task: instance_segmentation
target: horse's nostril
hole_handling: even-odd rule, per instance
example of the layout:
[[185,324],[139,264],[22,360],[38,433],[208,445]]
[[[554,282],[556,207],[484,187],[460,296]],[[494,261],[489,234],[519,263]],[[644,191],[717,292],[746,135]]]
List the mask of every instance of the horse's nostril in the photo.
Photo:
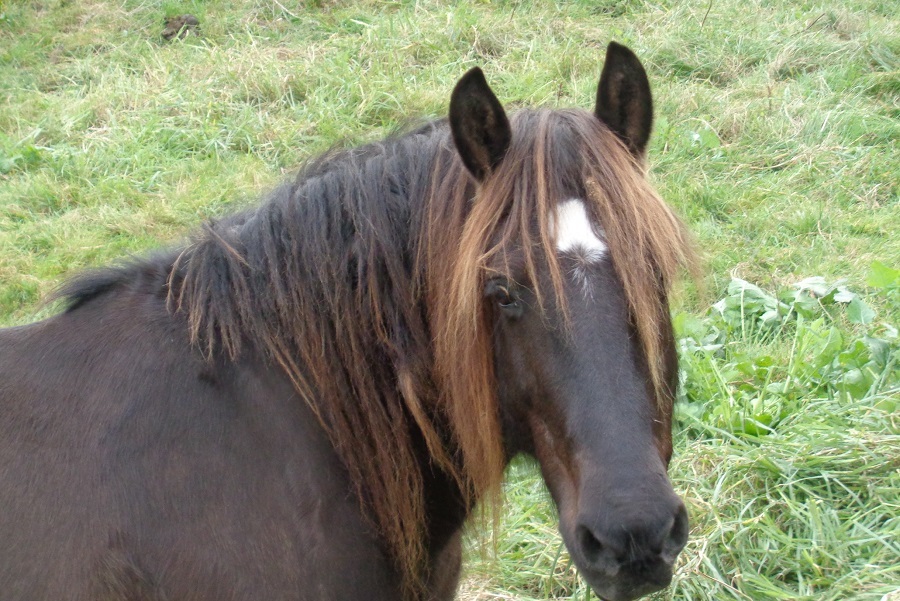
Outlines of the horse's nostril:
[[683,504],[680,504],[675,516],[674,521],[664,545],[663,549],[663,553],[671,556],[673,560],[684,547],[688,539],[689,531],[689,522],[686,509]]
[[598,561],[603,550],[603,545],[588,527],[582,525],[577,527],[577,538],[582,553],[588,562],[593,563]]
[[610,573],[622,568],[641,574],[657,570],[668,571],[687,542],[689,531],[688,515],[684,506],[679,500],[676,506],[660,507],[655,511],[638,511],[618,515],[614,521],[593,523],[589,520],[583,520],[577,526],[574,534],[578,553],[592,569]]

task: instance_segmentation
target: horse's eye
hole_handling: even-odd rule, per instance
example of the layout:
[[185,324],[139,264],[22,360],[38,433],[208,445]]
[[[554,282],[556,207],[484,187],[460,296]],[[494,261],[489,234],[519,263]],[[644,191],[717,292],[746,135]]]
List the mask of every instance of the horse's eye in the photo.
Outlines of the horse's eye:
[[507,288],[500,288],[495,294],[496,299],[499,306],[503,308],[511,307],[517,303]]
[[521,303],[519,298],[515,291],[514,287],[504,280],[492,280],[487,283],[485,292],[487,296],[491,298],[504,313],[513,316],[517,316],[521,314]]

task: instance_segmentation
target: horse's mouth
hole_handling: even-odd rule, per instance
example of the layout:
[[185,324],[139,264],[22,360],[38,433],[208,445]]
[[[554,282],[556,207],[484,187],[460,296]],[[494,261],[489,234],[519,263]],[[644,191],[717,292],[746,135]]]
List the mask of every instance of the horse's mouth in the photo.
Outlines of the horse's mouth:
[[594,585],[588,581],[594,592],[601,601],[633,601],[663,589],[669,584],[647,582],[640,584],[626,584],[616,583],[611,585],[601,586]]
[[627,592],[619,593],[612,596],[601,595],[597,592],[596,588],[592,587],[595,593],[601,601],[633,601],[660,590],[665,587],[648,586],[637,589],[632,589]]
[[591,587],[597,597],[602,601],[633,601],[666,588],[671,582],[673,574],[672,565],[666,561],[661,561],[651,566],[643,566],[640,570],[635,567],[624,566],[613,575],[579,567],[579,571],[584,579]]

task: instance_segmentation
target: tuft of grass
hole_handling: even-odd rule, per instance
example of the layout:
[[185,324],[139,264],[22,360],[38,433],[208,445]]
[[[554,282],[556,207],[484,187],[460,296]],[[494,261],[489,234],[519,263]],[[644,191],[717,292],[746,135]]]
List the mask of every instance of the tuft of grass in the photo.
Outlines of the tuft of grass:
[[[0,5],[0,325],[22,324],[51,312],[40,301],[71,272],[180,240],[198,223],[248,203],[306,159],[330,147],[372,140],[419,117],[443,116],[454,81],[469,67],[480,64],[503,102],[511,106],[591,106],[606,42],[613,38],[632,47],[645,63],[654,87],[657,118],[650,154],[653,180],[691,226],[707,258],[708,274],[701,286],[717,303],[689,286],[676,312],[683,376],[671,478],[689,506],[693,528],[672,586],[655,599],[900,599],[898,323],[900,319],[900,151],[900,17],[892,0],[741,1],[505,0],[501,2],[374,0],[284,2],[221,0],[40,0],[1,0]],[[532,465],[516,462],[507,478],[508,515],[499,526],[495,558],[478,553],[480,536],[472,535],[461,599],[590,599],[591,593],[577,575],[556,533],[555,513]],[[199,17],[201,34],[166,43],[161,39],[164,18],[186,13]]]

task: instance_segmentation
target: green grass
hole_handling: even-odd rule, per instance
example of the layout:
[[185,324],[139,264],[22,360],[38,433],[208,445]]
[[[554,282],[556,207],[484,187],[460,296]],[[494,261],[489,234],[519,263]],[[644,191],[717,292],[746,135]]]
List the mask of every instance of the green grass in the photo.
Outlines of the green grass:
[[[179,240],[202,220],[251,202],[305,159],[332,146],[376,139],[412,118],[443,115],[451,88],[464,69],[479,64],[506,105],[591,106],[604,46],[611,38],[630,45],[646,64],[654,89],[658,117],[650,154],[655,183],[691,226],[706,257],[705,294],[690,286],[676,313],[684,376],[671,477],[689,506],[694,526],[673,585],[658,599],[900,600],[900,404],[897,325],[900,321],[900,235],[900,20],[894,0],[654,2],[619,0],[501,1],[312,1],[0,0],[0,325],[25,324],[54,310],[39,304],[69,273]],[[556,534],[552,507],[532,467],[519,462],[509,470],[508,515],[500,525],[496,560],[472,551],[461,599],[588,599]],[[201,36],[162,43],[163,18],[190,11],[201,20]]]

